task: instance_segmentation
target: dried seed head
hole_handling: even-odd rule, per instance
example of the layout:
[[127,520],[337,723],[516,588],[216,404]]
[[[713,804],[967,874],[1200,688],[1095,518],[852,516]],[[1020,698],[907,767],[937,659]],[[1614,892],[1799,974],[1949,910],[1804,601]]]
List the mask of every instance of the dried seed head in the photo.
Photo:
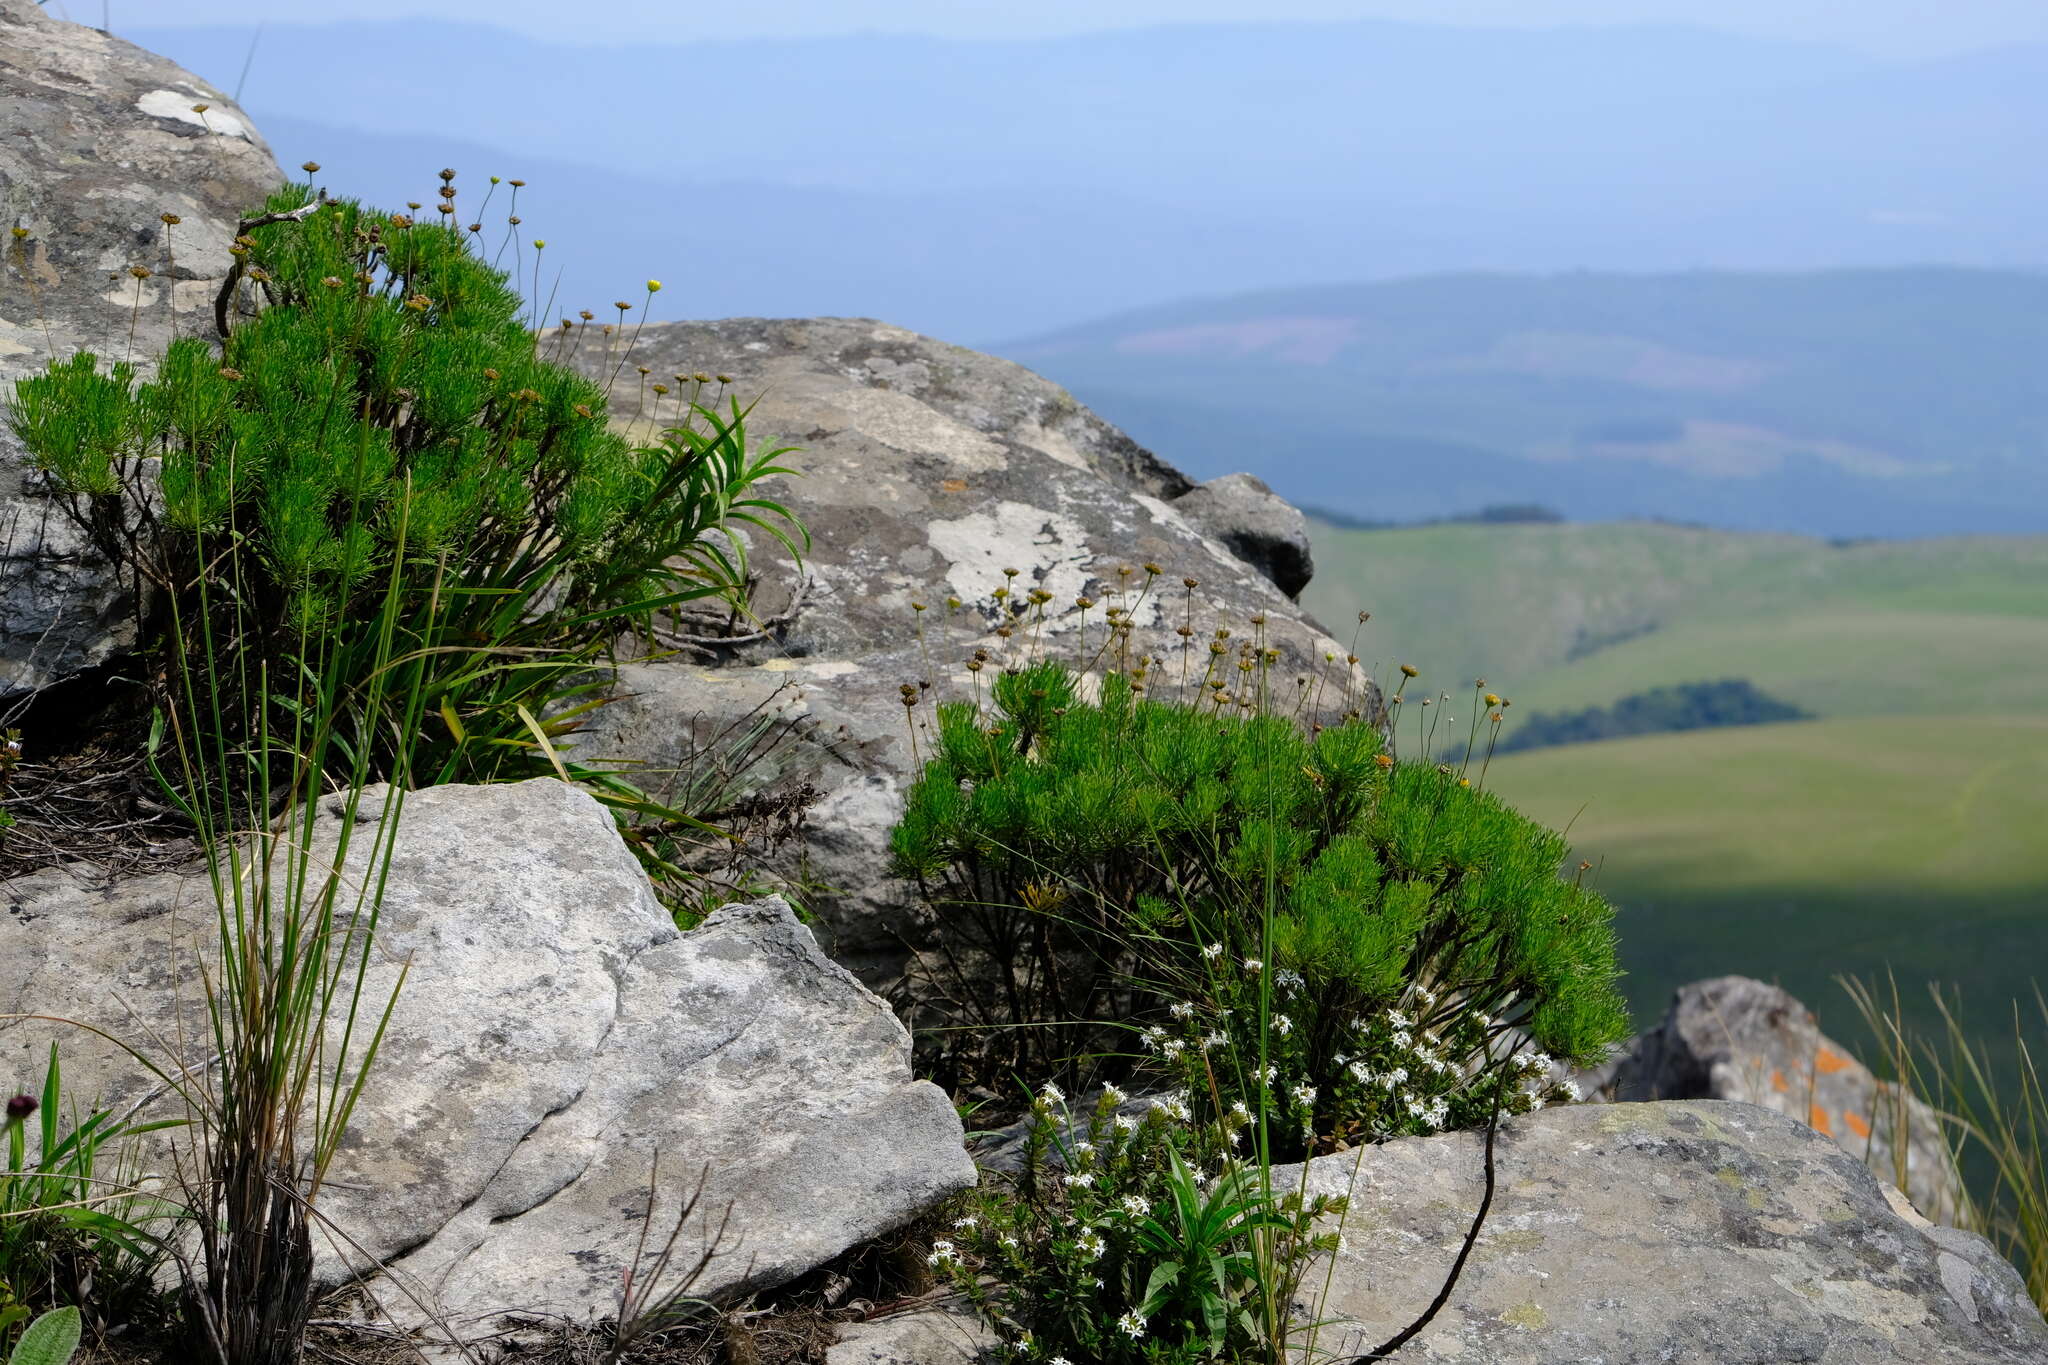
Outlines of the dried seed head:
[[149,268],[139,265],[133,265],[128,268],[128,274],[139,281],[150,277],[153,273]]
[[239,380],[243,377],[241,372],[230,367],[222,367],[218,372],[223,377],[231,381]]
[[651,386],[653,392],[658,396],[666,395],[669,391],[668,385],[657,382]]
[[320,162],[309,160],[302,163],[302,169],[308,173],[316,173],[321,169]]
[[1192,577],[1184,577],[1182,581],[1185,588],[1191,591],[1198,586],[1198,580]]
[[450,182],[456,177],[456,171],[452,168],[444,168],[438,174],[439,178],[445,183]]
[[590,309],[579,310],[578,316],[586,322],[593,320],[595,315]]
[[725,373],[718,373],[715,377],[718,383],[722,384],[729,384],[733,382],[732,376]]
[[509,185],[515,188],[525,187],[526,183],[523,179],[513,178],[508,181]]
[[1399,671],[1407,678],[1415,678],[1419,676],[1419,670],[1410,665],[1404,663],[1399,666]]
[[693,373],[693,380],[697,383],[702,384],[712,382],[712,378],[708,373],[699,371]]
[[615,301],[613,306],[622,313],[629,310],[633,305],[624,301]]
[[1147,562],[1142,566],[1148,575],[1157,576],[1164,572],[1162,568],[1155,563]]
[[452,185],[443,185],[437,192],[438,196],[443,199],[452,199],[456,196],[456,192]]
[[517,226],[521,224],[523,220],[520,216],[515,215],[508,216],[507,220],[508,225]]
[[160,221],[169,226],[174,226],[179,225],[182,221],[181,217],[174,213],[166,212],[160,215]]
[[191,111],[195,113],[203,114],[209,110],[210,105],[203,103],[199,103],[191,106]]

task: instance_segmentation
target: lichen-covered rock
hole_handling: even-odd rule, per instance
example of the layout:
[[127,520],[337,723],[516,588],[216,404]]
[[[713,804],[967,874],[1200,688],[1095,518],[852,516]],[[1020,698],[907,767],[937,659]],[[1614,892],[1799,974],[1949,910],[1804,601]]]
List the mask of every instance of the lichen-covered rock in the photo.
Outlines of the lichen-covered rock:
[[1917,1098],[1880,1079],[1822,1032],[1813,1013],[1783,989],[1751,978],[1730,975],[1681,986],[1661,1023],[1638,1037],[1617,1059],[1580,1082],[1587,1088],[1620,1100],[1715,1099],[1759,1104],[1805,1122],[1869,1164],[1876,1173],[1900,1186],[1917,1207],[1939,1222],[1952,1219],[1960,1203],[1960,1179],[1949,1156],[1937,1114]]
[[[1129,657],[1155,656],[1154,693],[1198,691],[1214,629],[1232,629],[1231,650],[1253,637],[1278,652],[1268,680],[1287,708],[1300,690],[1328,716],[1374,695],[1340,644],[1259,570],[1177,509],[1194,485],[1045,380],[1011,363],[869,320],[734,320],[647,326],[628,357],[621,336],[610,353],[593,337],[561,353],[595,373],[623,372],[612,406],[648,430],[676,404],[624,386],[644,364],[651,382],[702,373],[732,378],[703,392],[750,403],[749,442],[802,447],[789,460],[803,475],[772,489],[805,520],[815,541],[806,596],[793,605],[795,579],[777,548],[754,536],[764,587],[754,612],[777,626],[736,647],[685,639],[679,657],[626,669],[618,702],[596,718],[578,746],[578,758],[646,763],[654,774],[685,760],[689,731],[712,735],[777,693],[786,718],[803,718],[808,738],[783,756],[782,777],[819,791],[803,865],[830,949],[873,981],[885,978],[914,931],[915,911],[904,889],[881,876],[888,830],[922,753],[935,699],[970,695],[964,661],[977,646],[991,650],[990,673],[1009,662],[1048,654],[1099,671],[1105,664],[1105,611],[1119,606],[1135,624]],[[1043,622],[999,640],[993,591],[1007,584],[1018,598],[1036,588],[1050,595]],[[900,686],[934,684],[906,717]]]
[[[828,958],[778,899],[728,907],[680,935],[602,807],[587,795],[551,780],[501,786],[431,788],[406,798],[367,997],[380,1003],[402,961],[410,974],[322,1205],[356,1250],[327,1249],[321,1275],[331,1283],[365,1255],[466,1323],[507,1309],[588,1318],[614,1312],[621,1275],[632,1263],[656,1153],[661,1154],[657,1219],[672,1217],[702,1176],[706,1186],[689,1242],[732,1211],[725,1249],[692,1291],[710,1296],[776,1285],[900,1224],[976,1179],[956,1113],[941,1090],[910,1075],[908,1034],[886,1006]],[[46,873],[7,884],[0,930],[0,1012],[39,1012],[87,1020],[139,1041],[205,1038],[195,967],[212,950],[213,910],[205,879],[164,875],[96,891]],[[144,1088],[136,1064],[89,1034],[60,1031],[68,1093],[128,1099]],[[38,1074],[50,1027],[0,1023],[0,1065],[18,1076]],[[360,827],[347,874],[361,877],[375,827]],[[329,849],[339,822],[323,817],[315,846]]]
[[[0,0],[0,201],[8,233],[0,238],[0,400],[17,379],[83,347],[115,359],[150,360],[177,331],[212,330],[212,304],[239,214],[258,203],[282,179],[269,151],[247,118],[221,92],[172,63],[97,30],[59,20],[32,0]],[[133,641],[126,596],[60,512],[42,495],[11,433],[0,420],[0,697],[38,688],[105,659]],[[154,273],[140,282],[127,272],[136,265]]]
[[1173,506],[1204,532],[1220,541],[1239,557],[1255,567],[1291,598],[1297,599],[1313,577],[1313,558],[1305,514],[1275,494],[1263,481],[1248,473],[1235,473],[1208,481],[1176,500]]
[[[1723,1101],[1553,1107],[1512,1121],[1498,1135],[1496,1194],[1473,1253],[1445,1308],[1396,1358],[1512,1365],[1661,1361],[1707,1365],[2016,1365],[2048,1359],[2048,1331],[2017,1274],[1983,1239],[1899,1213],[1868,1169],[1805,1125],[1760,1107]],[[1308,1306],[1343,1322],[1324,1330],[1319,1342],[1337,1353],[1370,1350],[1407,1326],[1437,1294],[1484,1193],[1481,1133],[1393,1141],[1310,1163],[1309,1189],[1352,1197],[1327,1301]],[[1275,1183],[1293,1187],[1299,1167],[1275,1172]]]

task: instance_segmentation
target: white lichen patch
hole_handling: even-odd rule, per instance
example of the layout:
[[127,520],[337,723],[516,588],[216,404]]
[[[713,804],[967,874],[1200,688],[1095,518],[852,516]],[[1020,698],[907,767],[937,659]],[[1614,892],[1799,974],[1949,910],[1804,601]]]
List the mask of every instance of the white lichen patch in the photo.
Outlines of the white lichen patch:
[[137,100],[136,105],[140,111],[153,117],[171,119],[197,126],[219,135],[249,140],[249,130],[240,118],[217,105],[212,105],[202,114],[194,106],[210,102],[188,91],[158,89],[147,92]]
[[[1004,568],[1020,571],[1012,590],[1020,594],[1039,587],[1052,595],[1047,607],[1047,631],[1054,634],[1080,629],[1085,618],[1101,629],[1106,607],[1116,602],[1113,591],[1085,616],[1072,605],[1090,590],[1097,555],[1082,524],[1072,516],[1005,499],[992,510],[978,511],[957,519],[936,521],[928,527],[928,542],[948,563],[944,579],[952,594],[978,608],[986,605],[995,589],[1005,584]],[[1139,602],[1133,587],[1127,609],[1134,624],[1141,629],[1157,625],[1161,619],[1161,601],[1156,595]]]
[[147,312],[159,301],[159,294],[154,284],[146,280],[140,282],[129,280],[111,289],[100,296],[103,301],[111,305]]

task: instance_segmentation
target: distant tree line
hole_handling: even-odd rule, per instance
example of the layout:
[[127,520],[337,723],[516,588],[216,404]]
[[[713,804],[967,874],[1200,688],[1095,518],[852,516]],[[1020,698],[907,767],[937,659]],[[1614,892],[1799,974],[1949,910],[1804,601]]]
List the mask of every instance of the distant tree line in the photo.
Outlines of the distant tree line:
[[1748,679],[1728,679],[1661,687],[1619,699],[1613,705],[1563,713],[1534,713],[1523,718],[1503,735],[1496,752],[1508,752],[1647,734],[1811,719],[1811,713],[1761,692]]
[[1511,503],[1486,506],[1475,512],[1407,521],[1371,519],[1324,507],[1303,505],[1301,510],[1309,517],[1343,529],[1371,530],[1453,524],[1553,524],[1568,521],[1564,513],[1549,506],[1533,503]]

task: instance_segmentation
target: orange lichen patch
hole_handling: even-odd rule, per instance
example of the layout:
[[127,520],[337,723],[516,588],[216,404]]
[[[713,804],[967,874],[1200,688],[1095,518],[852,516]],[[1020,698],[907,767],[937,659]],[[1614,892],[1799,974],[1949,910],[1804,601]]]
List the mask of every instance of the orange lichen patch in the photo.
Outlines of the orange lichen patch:
[[1826,1136],[1834,1136],[1827,1112],[1819,1104],[1810,1105],[1810,1112],[1809,1123],[1811,1127]]
[[1823,1074],[1833,1074],[1855,1065],[1850,1058],[1824,1045],[1816,1051],[1814,1062],[1816,1069]]
[[1786,1093],[1790,1087],[1782,1070],[1774,1068],[1771,1074],[1771,1083],[1773,1090],[1779,1093]]
[[1867,1139],[1870,1135],[1871,1130],[1870,1125],[1864,1117],[1853,1111],[1844,1110],[1843,1119],[1846,1125],[1858,1138]]
[[942,490],[948,492],[965,492],[968,487],[967,481],[957,478],[950,478],[942,481]]

